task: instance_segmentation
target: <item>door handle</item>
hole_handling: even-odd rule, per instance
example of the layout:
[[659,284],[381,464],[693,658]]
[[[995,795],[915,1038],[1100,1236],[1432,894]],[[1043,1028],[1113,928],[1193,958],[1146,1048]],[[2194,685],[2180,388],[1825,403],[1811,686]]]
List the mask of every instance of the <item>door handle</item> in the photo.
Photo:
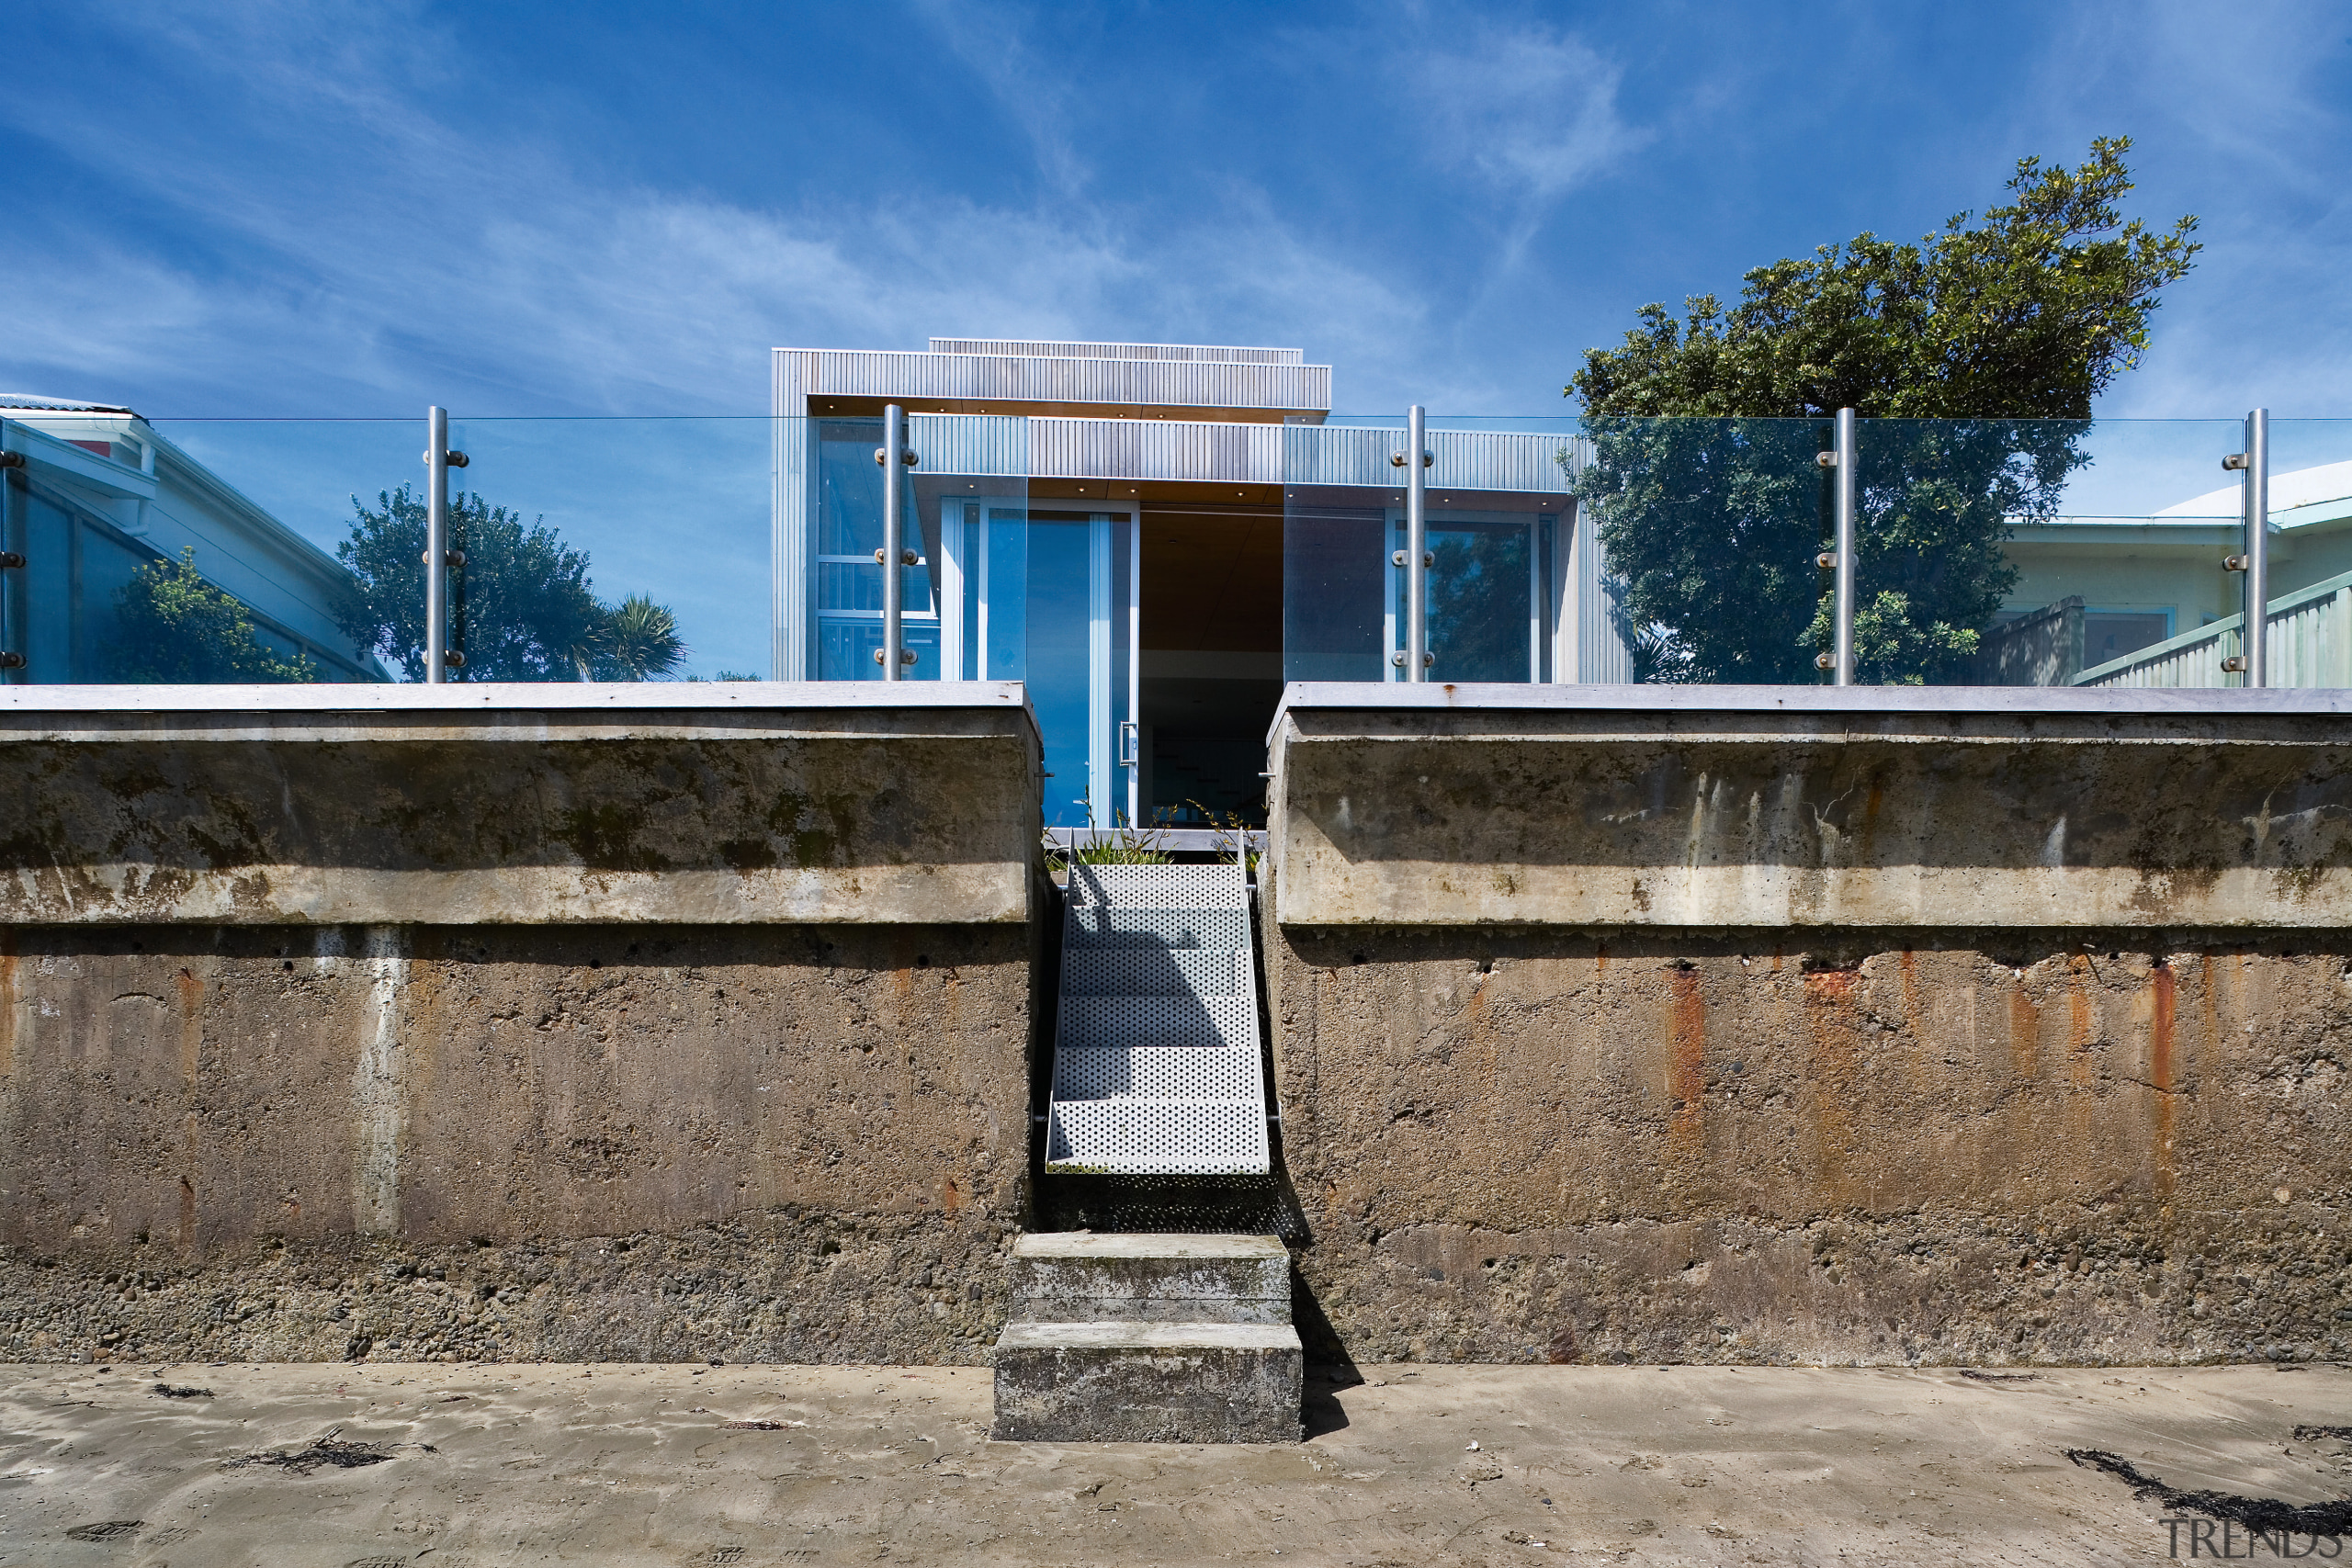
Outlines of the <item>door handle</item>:
[[1137,766],[1139,759],[1139,725],[1132,720],[1119,724],[1119,751],[1118,765],[1127,767]]

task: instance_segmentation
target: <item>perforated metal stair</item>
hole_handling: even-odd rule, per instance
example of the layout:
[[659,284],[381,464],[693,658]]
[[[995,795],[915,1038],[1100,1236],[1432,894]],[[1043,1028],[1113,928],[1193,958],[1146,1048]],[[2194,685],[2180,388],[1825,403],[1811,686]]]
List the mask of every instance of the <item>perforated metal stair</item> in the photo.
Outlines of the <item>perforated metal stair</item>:
[[1046,1168],[1058,1174],[1206,1175],[1265,1174],[1270,1166],[1248,886],[1238,865],[1072,866],[1069,873]]

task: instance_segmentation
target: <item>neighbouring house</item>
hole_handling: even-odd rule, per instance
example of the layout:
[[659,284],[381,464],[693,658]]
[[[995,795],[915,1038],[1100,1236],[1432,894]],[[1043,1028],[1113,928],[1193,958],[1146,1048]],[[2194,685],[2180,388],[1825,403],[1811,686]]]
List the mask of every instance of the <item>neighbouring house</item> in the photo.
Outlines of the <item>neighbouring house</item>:
[[[2240,485],[2233,483],[2141,517],[2064,516],[2016,529],[2007,549],[2021,574],[2007,601],[1987,658],[2044,671],[2041,681],[2014,680],[1988,671],[1997,683],[2064,683],[2086,673],[2097,682],[2103,668],[2177,640],[2220,646],[2212,626],[2236,626],[2243,579],[2222,568],[2222,559],[2245,549]],[[2285,602],[2352,572],[2352,461],[2273,473],[2269,482],[2269,573],[2274,619]],[[2018,651],[2029,644],[2041,650],[2037,658]]]
[[305,655],[327,682],[381,681],[385,672],[337,626],[333,605],[349,577],[336,559],[243,494],[129,408],[19,394],[0,394],[0,447],[22,459],[6,471],[5,547],[25,562],[5,573],[5,646],[25,660],[5,675],[13,683],[103,682],[118,679],[117,597],[141,565],[194,550],[198,572],[245,606],[259,639],[283,655]]

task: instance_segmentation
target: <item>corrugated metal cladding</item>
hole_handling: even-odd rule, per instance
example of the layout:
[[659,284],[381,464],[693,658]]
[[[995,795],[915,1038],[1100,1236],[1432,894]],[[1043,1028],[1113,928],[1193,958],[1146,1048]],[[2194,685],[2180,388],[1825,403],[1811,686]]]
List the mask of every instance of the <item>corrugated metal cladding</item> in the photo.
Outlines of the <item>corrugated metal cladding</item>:
[[909,444],[918,455],[921,473],[1022,478],[1030,473],[1031,420],[1016,416],[914,414],[908,419]]
[[935,354],[1028,357],[1191,361],[1239,364],[1297,365],[1303,363],[1303,351],[1294,348],[1089,343],[1047,341],[933,338],[930,339],[930,351]]
[[1312,412],[1329,409],[1329,367],[1144,360],[963,355],[888,352],[778,350],[779,413],[797,413],[793,395],[930,399],[1164,407],[1222,408]]
[[[1432,458],[1428,484],[1439,489],[1563,493],[1569,488],[1569,472],[1562,458],[1581,468],[1577,450],[1586,438],[1537,434],[1431,430],[1427,433]],[[1284,482],[1299,484],[1397,488],[1402,474],[1392,458],[1406,446],[1404,428],[1285,426]]]
[[[1120,479],[1356,486],[1391,490],[1400,482],[1390,455],[1402,448],[1404,431],[1351,427],[1283,426],[1249,423],[911,414],[909,432],[925,473]],[[1514,433],[1430,432],[1433,488],[1564,494],[1569,486],[1567,464],[1579,468],[1589,454],[1585,438]]]
[[1283,468],[1282,452],[1288,427],[1240,423],[1039,418],[1032,421],[1030,457],[1033,476],[1052,477],[1217,481],[1279,485]]

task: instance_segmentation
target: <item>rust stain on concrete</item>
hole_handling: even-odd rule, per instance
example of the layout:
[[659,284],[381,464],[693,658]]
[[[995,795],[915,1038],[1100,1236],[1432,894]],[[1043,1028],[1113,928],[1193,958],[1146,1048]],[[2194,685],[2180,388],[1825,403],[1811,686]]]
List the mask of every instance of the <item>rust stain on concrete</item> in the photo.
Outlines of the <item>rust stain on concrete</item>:
[[180,1045],[182,1077],[192,1090],[197,1084],[200,1066],[202,982],[187,967],[177,970],[175,978],[181,1015]]
[[1702,1106],[1705,1083],[1706,1015],[1699,972],[1694,968],[1671,969],[1670,1044],[1668,1088],[1671,1110],[1668,1132],[1668,1155],[1679,1166],[1695,1163],[1703,1150]]
[[2154,1094],[2154,1123],[2153,1146],[2155,1195],[2160,1199],[2169,1199],[2174,1179],[2173,1149],[2177,1111],[2174,1092],[2176,1072],[2175,1047],[2177,1011],[2177,987],[2175,974],[2167,963],[2159,958],[2151,970],[2153,1004],[2151,1016],[2149,1077]]
[[1809,1078],[1813,1095],[1816,1188],[1819,1201],[1828,1206],[1849,1201],[1848,1162],[1852,1145],[1851,1107],[1860,1101],[1854,1035],[1855,988],[1859,976],[1851,970],[1831,969],[1808,972],[1804,976],[1804,1009],[1812,1046]]
[[2038,1075],[2040,1011],[2020,978],[2011,992],[2009,1003],[2009,1033],[2012,1067],[2018,1077],[2030,1080]]
[[2095,1063],[2091,1049],[2096,1034],[2096,1021],[2092,1000],[2086,989],[2091,972],[2087,955],[2078,953],[2069,957],[2067,1068],[2070,1082],[2076,1088],[2090,1089],[2095,1079]]

